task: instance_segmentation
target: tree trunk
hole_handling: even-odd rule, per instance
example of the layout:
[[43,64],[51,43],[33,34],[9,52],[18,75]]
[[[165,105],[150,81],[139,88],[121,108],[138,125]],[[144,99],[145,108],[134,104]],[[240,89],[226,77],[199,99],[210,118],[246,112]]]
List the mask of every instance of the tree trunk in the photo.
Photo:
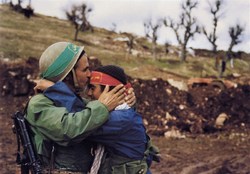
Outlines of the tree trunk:
[[216,54],[217,50],[217,46],[214,42],[213,44],[213,53]]
[[182,44],[181,49],[181,57],[180,55],[181,62],[182,62],[186,61],[186,45],[184,44]]
[[79,30],[77,29],[76,28],[75,33],[74,40],[77,41],[78,34]]
[[152,49],[153,53],[153,57],[155,61],[156,59],[156,43],[153,43],[153,51]]
[[219,78],[222,78],[223,76],[224,71],[225,73],[226,67],[226,62],[227,61],[223,60],[222,59],[219,71]]
[[215,53],[213,53],[213,57],[215,58],[215,64],[214,65],[217,70],[219,69],[220,55],[218,55]]

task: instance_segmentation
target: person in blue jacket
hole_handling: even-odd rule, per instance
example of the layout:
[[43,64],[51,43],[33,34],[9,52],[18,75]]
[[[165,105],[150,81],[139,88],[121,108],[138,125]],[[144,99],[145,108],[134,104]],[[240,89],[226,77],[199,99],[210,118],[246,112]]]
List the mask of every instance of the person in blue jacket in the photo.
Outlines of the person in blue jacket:
[[[115,108],[115,110],[111,111],[107,122],[91,134],[87,139],[102,145],[105,147],[105,151],[102,155],[101,167],[99,169],[98,173],[107,174],[113,173],[122,174],[151,173],[149,169],[152,160],[159,161],[158,155],[158,150],[152,145],[149,137],[146,132],[141,115],[136,112],[134,108],[130,108],[124,101],[124,103]],[[117,66],[111,65],[107,65],[96,69],[95,71],[92,71],[91,76],[90,83],[88,87],[88,95],[93,99],[98,99],[101,94],[104,90],[105,86],[108,85],[110,90],[119,84],[123,84],[127,88],[131,87],[127,80],[126,74],[123,69]],[[71,112],[76,112],[84,107],[82,103],[68,88],[63,82],[58,82],[44,90],[44,94],[54,102],[58,106],[66,107]]]

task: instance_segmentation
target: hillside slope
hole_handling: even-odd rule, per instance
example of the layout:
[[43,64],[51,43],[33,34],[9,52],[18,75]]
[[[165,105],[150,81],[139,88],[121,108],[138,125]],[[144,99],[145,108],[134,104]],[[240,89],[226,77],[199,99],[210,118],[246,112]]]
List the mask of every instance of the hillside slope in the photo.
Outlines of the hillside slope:
[[[132,56],[129,53],[128,55],[126,41],[120,41],[126,39],[126,33],[117,33],[100,28],[95,27],[93,32],[80,32],[79,34],[78,41],[73,41],[74,35],[74,27],[67,21],[52,17],[37,14],[29,19],[26,18],[22,15],[11,10],[8,5],[0,5],[0,58],[7,58],[11,59],[32,57],[39,58],[45,48],[58,41],[67,41],[72,42],[78,45],[84,45],[89,56],[93,56],[99,58],[104,65],[109,64],[116,64],[122,66],[130,76],[144,79],[161,78],[165,80],[171,78],[181,80],[185,80],[191,77],[214,77],[218,76],[218,72],[214,65],[214,57],[188,57],[186,62],[182,64],[176,54],[165,54],[164,46],[158,44],[157,51],[158,59],[154,60],[150,52],[152,44],[144,38],[136,37],[136,42]],[[245,76],[250,73],[250,56],[249,56],[243,60],[239,59],[235,60],[235,65],[233,69],[228,66],[224,74],[224,78],[233,77],[232,74],[237,74],[239,78],[245,81]]]

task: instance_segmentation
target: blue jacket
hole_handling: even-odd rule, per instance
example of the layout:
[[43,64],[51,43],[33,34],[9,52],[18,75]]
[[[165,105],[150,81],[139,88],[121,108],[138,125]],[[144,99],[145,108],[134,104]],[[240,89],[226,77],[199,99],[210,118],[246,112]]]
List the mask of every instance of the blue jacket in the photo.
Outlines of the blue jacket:
[[93,134],[87,138],[91,140],[105,145],[107,151],[111,152],[115,154],[135,160],[141,160],[143,159],[146,148],[147,139],[144,126],[142,120],[141,116],[132,109],[128,109],[124,110],[115,110],[110,113],[109,120],[101,127],[96,130]]

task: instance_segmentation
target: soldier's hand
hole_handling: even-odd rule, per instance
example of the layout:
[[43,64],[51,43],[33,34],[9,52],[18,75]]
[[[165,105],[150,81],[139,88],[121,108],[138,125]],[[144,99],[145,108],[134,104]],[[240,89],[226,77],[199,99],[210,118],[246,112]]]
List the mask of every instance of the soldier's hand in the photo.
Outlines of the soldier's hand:
[[39,90],[43,91],[50,87],[54,85],[54,82],[44,79],[40,79],[38,80],[34,80],[34,83],[36,83],[36,86],[34,88],[35,91]]
[[125,98],[125,102],[131,107],[135,105],[136,101],[136,97],[134,91],[134,89],[133,88],[129,88],[127,92],[127,96]]
[[104,90],[100,96],[98,100],[106,106],[110,112],[112,110],[119,105],[125,102],[125,89],[123,84],[116,86],[115,88],[110,91],[109,92],[109,87],[110,86],[106,85]]

